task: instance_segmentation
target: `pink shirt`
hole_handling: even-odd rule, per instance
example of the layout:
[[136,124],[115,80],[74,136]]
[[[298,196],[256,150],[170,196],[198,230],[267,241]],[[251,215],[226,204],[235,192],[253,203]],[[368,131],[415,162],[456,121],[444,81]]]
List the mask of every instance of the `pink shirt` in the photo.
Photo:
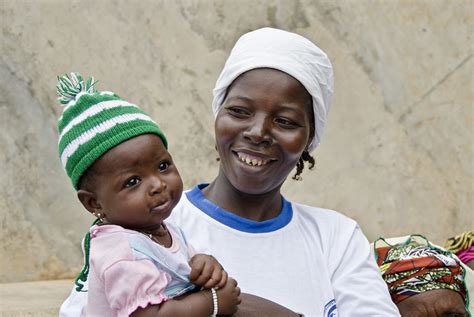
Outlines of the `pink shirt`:
[[188,246],[182,232],[177,227],[167,224],[172,240],[171,248],[166,248],[154,242],[144,234],[115,225],[91,226],[90,263],[88,301],[86,316],[128,316],[139,307],[143,308],[151,304],[159,304],[168,299],[186,292],[194,287],[188,280],[190,269],[188,262],[194,252],[192,247]]

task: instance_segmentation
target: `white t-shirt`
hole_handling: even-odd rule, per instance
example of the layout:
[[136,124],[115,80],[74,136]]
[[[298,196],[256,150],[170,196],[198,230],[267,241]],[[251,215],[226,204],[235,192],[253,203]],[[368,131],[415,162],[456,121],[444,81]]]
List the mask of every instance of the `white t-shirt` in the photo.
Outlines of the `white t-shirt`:
[[[316,317],[399,316],[398,310],[391,300],[387,287],[380,274],[367,240],[361,231],[356,222],[334,211],[292,203],[283,198],[283,207],[278,217],[269,221],[255,222],[235,215],[217,206],[207,199],[201,191],[206,185],[202,184],[184,193],[169,219],[181,227],[188,241],[192,243],[198,253],[212,254],[223,266],[230,276],[237,280],[242,291],[268,299],[297,312]],[[86,304],[87,298],[84,294],[73,291],[61,308],[60,316],[76,316]]]
[[283,207],[279,216],[272,220],[257,222],[242,218],[219,207],[207,199],[201,191],[207,185],[199,185],[185,193],[169,219],[180,227],[198,252],[212,254],[223,266],[228,273],[237,280],[242,291],[268,299],[307,316],[399,316],[398,310],[391,300],[387,287],[380,274],[367,240],[356,222],[334,211],[289,202],[283,198]]

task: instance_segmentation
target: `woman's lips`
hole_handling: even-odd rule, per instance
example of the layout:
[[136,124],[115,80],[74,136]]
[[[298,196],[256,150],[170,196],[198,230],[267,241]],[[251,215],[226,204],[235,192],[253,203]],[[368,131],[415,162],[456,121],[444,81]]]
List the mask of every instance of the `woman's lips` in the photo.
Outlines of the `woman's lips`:
[[234,151],[238,159],[239,160],[245,164],[249,166],[255,167],[264,166],[271,162],[277,160],[268,156],[258,153],[254,153],[247,151]]

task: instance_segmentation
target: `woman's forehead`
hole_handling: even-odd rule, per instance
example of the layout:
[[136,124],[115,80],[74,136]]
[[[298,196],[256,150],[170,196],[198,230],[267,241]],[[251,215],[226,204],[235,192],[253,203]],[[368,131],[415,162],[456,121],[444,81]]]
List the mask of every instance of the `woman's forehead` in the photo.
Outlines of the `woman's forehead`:
[[297,82],[298,84],[302,86],[302,85],[299,80],[295,78],[286,72],[283,71],[275,68],[271,68],[266,67],[262,68],[257,68],[251,69],[245,72],[240,75],[232,82],[231,86],[235,84],[235,83],[243,78],[253,78],[257,77],[261,79],[263,77],[268,77],[270,78],[277,77],[279,78]]
[[268,68],[257,68],[246,72],[236,78],[229,87],[225,100],[231,92],[235,92],[237,89],[240,94],[252,93],[269,94],[287,93],[293,97],[306,97],[311,100],[311,96],[302,84],[296,79],[290,75],[280,70]]

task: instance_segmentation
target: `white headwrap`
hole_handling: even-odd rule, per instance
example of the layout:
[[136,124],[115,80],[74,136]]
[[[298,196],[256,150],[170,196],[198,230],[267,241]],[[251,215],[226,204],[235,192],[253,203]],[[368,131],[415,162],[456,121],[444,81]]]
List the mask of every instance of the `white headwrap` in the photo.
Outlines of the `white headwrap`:
[[250,70],[258,68],[272,68],[285,72],[299,81],[311,95],[314,111],[315,135],[308,148],[309,153],[319,145],[330,106],[333,93],[333,70],[329,59],[324,52],[309,40],[297,34],[273,28],[263,28],[245,34],[239,38],[231,52],[217,81],[213,93],[214,97],[212,106],[215,116],[221,108],[227,89],[238,76]]

